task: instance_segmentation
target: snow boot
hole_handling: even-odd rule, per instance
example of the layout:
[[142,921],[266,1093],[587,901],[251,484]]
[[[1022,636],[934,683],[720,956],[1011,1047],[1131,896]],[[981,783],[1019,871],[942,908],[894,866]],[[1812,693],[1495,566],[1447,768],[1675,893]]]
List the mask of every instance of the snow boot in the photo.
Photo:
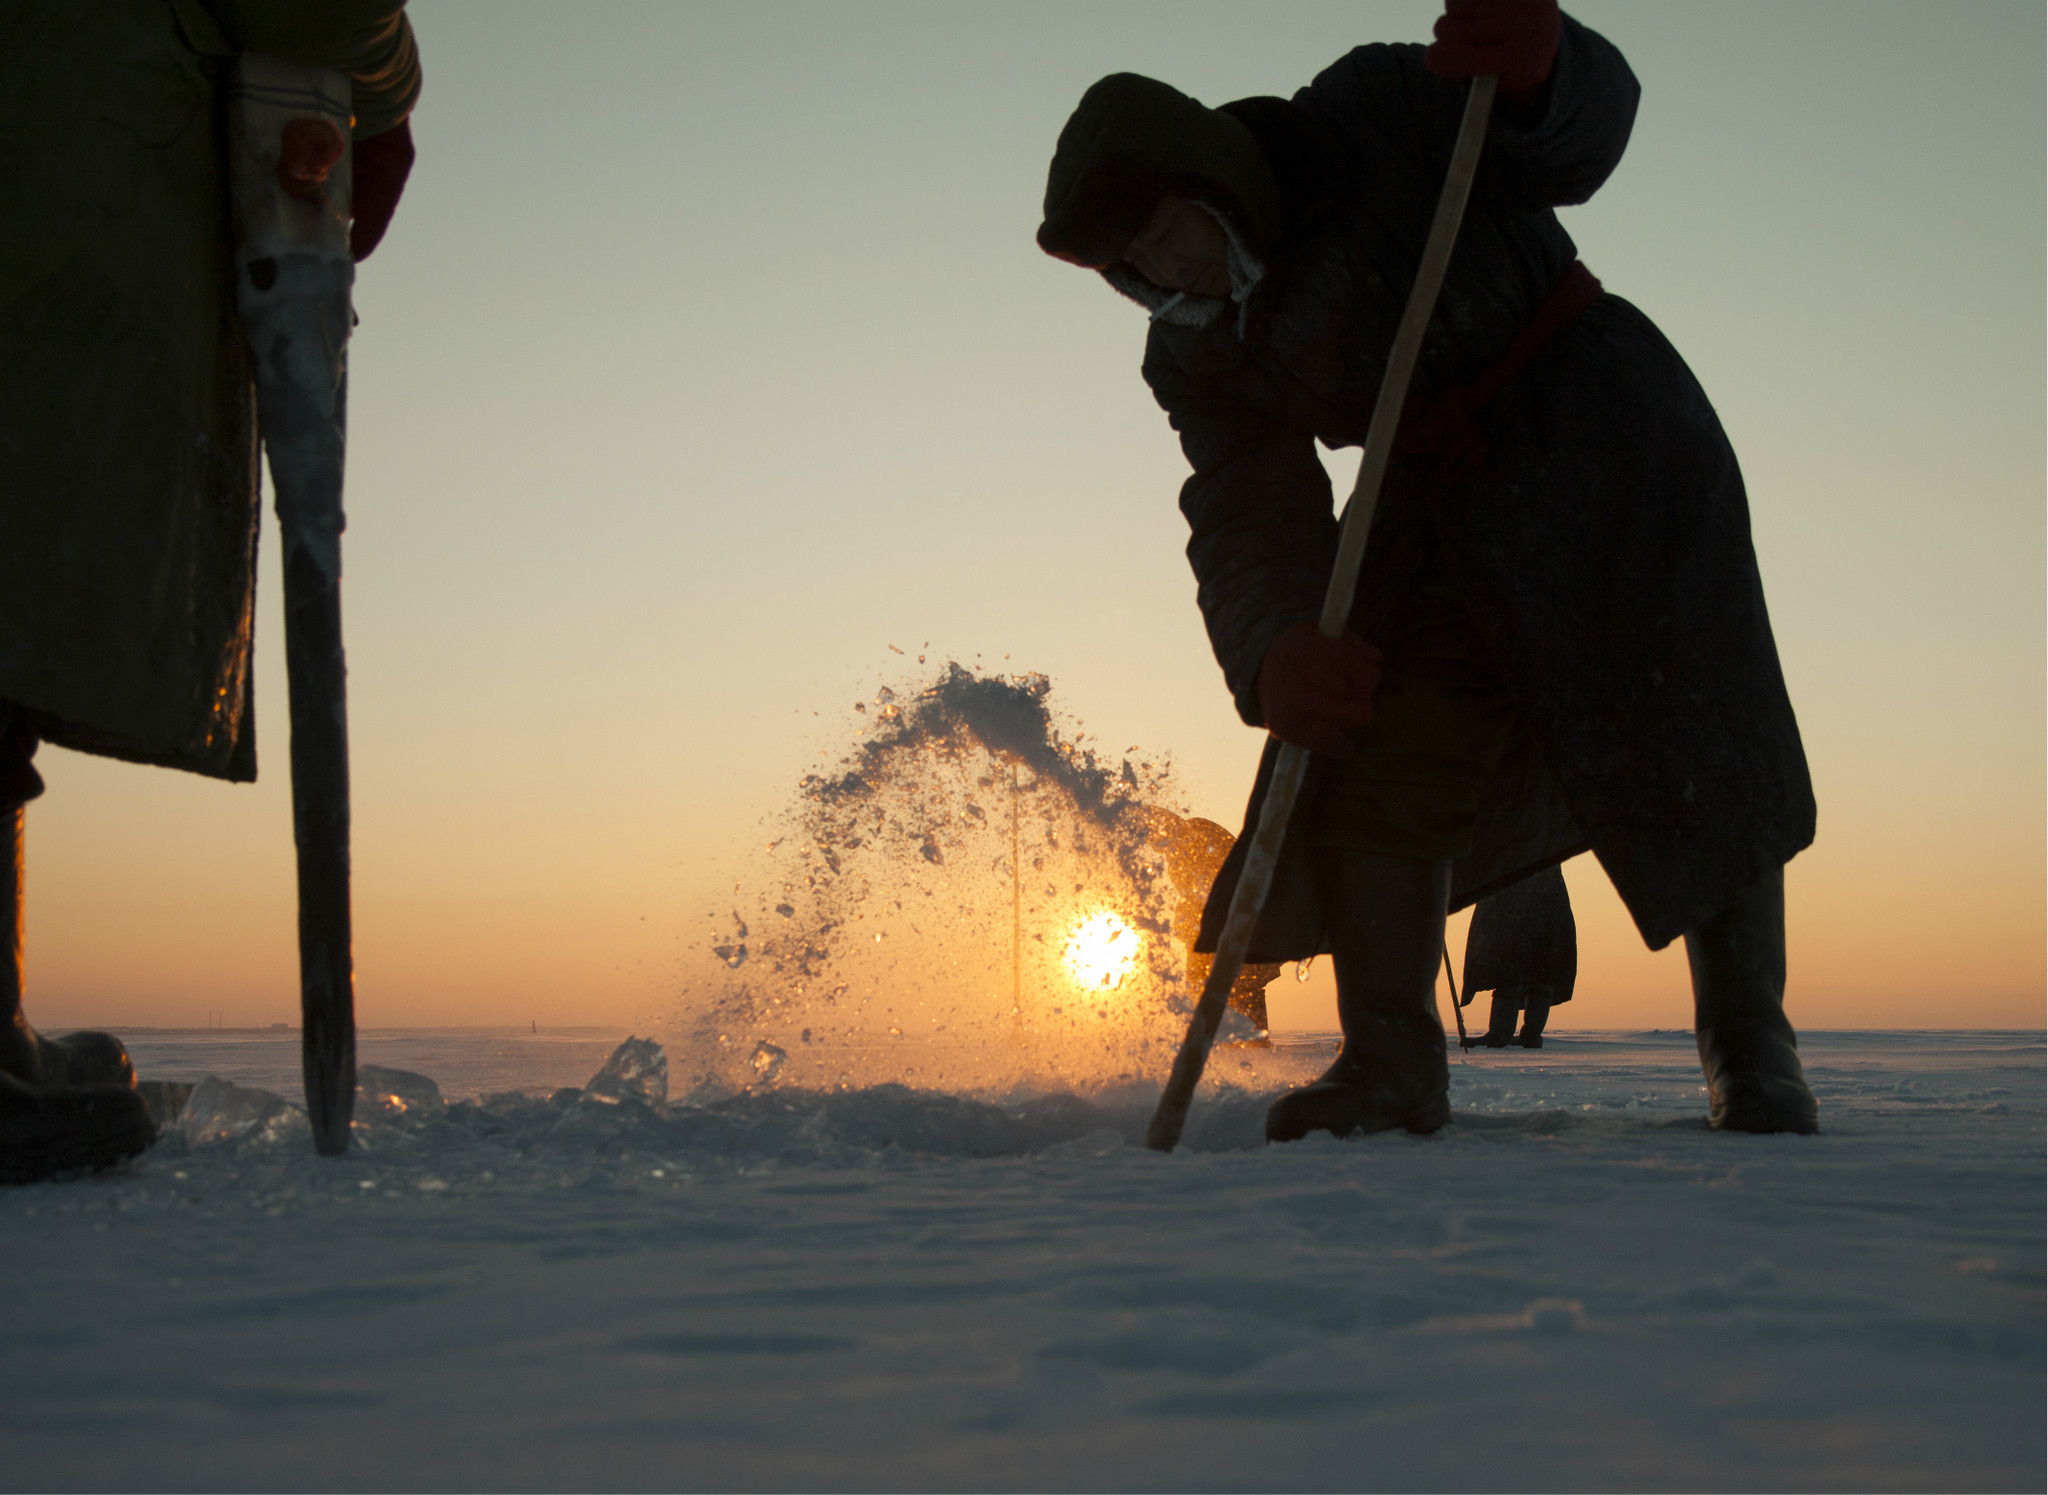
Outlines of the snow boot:
[[0,809],[0,926],[0,1072],[32,1085],[69,1084],[109,1084],[133,1086],[136,1078],[128,1055],[121,1041],[106,1033],[80,1032],[55,1041],[44,1037],[29,1024],[22,1007],[23,979],[23,809],[18,804]]
[[1782,868],[1775,869],[1733,903],[1684,936],[1694,989],[1696,1040],[1709,1093],[1711,1127],[1719,1131],[1817,1133],[1817,1105],[1805,1079],[1797,1051],[1795,1033],[1782,1008],[1786,971]]
[[32,1086],[9,1074],[0,1073],[0,1185],[30,1183],[59,1175],[111,1167],[145,1151],[155,1141],[156,1129],[142,1098],[132,1086],[114,1084]]
[[1507,1047],[1513,1038],[1518,1009],[1514,999],[1497,990],[1492,995],[1488,1028],[1485,1033],[1473,1037],[1468,1046],[1498,1049]]
[[1451,865],[1349,849],[1320,847],[1313,854],[1325,920],[1331,934],[1344,1046],[1335,1064],[1313,1084],[1280,1097],[1267,1112],[1267,1141],[1293,1141],[1320,1130],[1339,1136],[1401,1128],[1416,1133],[1432,1133],[1450,1121],[1446,1044],[1435,1001],[1435,976],[1443,939]]
[[1516,1041],[1525,1049],[1541,1049],[1543,1045],[1542,1037],[1552,1005],[1541,997],[1549,988],[1538,986],[1526,989],[1523,995],[1521,1031]]

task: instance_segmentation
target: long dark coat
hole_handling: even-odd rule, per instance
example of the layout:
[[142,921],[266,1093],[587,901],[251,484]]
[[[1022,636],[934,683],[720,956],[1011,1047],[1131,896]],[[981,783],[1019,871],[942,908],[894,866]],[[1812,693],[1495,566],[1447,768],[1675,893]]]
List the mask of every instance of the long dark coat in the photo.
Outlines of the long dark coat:
[[1550,1006],[1561,1005],[1572,999],[1577,971],[1576,929],[1568,891],[1560,868],[1551,866],[1481,900],[1475,908],[1467,939],[1460,996],[1468,1004],[1477,992],[1540,985],[1551,989]]
[[219,79],[223,61],[244,48],[351,72],[357,136],[378,133],[403,119],[420,90],[416,46],[395,0],[0,0],[0,426],[0,696],[44,738],[70,748],[241,781],[255,778],[251,652],[258,517],[257,443],[248,355],[235,309]]
[[[1702,389],[1647,316],[1606,293],[1551,342],[1479,416],[1491,454],[1483,477],[1447,485],[1427,462],[1397,461],[1386,476],[1352,628],[1383,643],[1435,549],[1467,604],[1519,711],[1520,733],[1483,801],[1474,850],[1454,868],[1454,909],[1588,847],[1598,856],[1651,948],[1662,948],[1812,842],[1815,808],[1803,750],[1772,639],[1737,460]],[[1241,114],[1267,148],[1298,215],[1251,299],[1242,332],[1232,316],[1203,329],[1154,321],[1143,370],[1195,469],[1181,492],[1200,607],[1241,716],[1259,726],[1256,671],[1277,634],[1318,614],[1338,534],[1329,485],[1314,448],[1360,445],[1442,182],[1466,89],[1427,73],[1419,45],[1357,48],[1293,98]],[[1577,254],[1551,209],[1587,200],[1622,158],[1639,91],[1613,45],[1567,17],[1550,92],[1533,121],[1497,117],[1416,375],[1417,396],[1467,381],[1497,360]],[[1252,955],[1289,960],[1328,948],[1304,855],[1319,775],[1312,773]],[[1204,923],[1205,946],[1218,932],[1274,758],[1271,742],[1238,851],[1219,878]]]

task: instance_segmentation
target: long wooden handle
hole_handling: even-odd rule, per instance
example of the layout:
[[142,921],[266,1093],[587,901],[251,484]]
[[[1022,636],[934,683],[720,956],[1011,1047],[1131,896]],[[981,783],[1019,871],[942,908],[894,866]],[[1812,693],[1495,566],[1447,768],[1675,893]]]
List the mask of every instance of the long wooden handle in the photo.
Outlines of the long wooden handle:
[[[349,1147],[355,1074],[346,673],[340,595],[346,431],[346,349],[352,323],[353,264],[348,247],[352,160],[349,152],[350,84],[344,73],[250,53],[235,59],[227,85],[237,304],[251,353],[259,426],[269,463],[282,540],[293,813],[298,872],[303,1067],[309,1119],[318,1153],[339,1156]],[[292,152],[325,140],[335,154],[325,179],[312,181],[287,169]]]
[[[1415,280],[1390,351],[1386,372],[1370,422],[1357,479],[1342,522],[1337,555],[1318,626],[1325,636],[1337,637],[1348,623],[1374,512],[1423,339],[1440,290],[1476,172],[1498,79],[1488,76],[1473,79],[1449,168]],[[1289,821],[1308,767],[1308,750],[1287,742],[1281,747],[1205,986],[1147,1132],[1146,1147],[1168,1153],[1177,1146],[1223,1012],[1269,894]]]

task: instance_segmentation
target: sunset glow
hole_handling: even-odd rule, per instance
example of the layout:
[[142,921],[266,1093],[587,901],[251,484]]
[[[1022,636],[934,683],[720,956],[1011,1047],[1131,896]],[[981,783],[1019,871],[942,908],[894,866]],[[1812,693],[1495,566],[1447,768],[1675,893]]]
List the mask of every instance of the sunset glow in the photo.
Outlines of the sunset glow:
[[1099,910],[1086,916],[1070,932],[1063,951],[1065,968],[1074,981],[1089,992],[1118,989],[1136,968],[1139,951],[1139,932],[1114,911]]

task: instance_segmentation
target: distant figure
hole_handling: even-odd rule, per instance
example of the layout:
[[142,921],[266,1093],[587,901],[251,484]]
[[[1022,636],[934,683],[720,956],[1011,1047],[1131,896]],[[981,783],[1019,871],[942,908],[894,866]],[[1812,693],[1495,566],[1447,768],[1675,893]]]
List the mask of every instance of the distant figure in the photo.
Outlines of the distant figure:
[[[1469,1046],[1499,1049],[1517,1041],[1523,1048],[1540,1048],[1550,1009],[1571,1000],[1577,973],[1576,929],[1568,892],[1560,867],[1555,864],[1481,901],[1475,909],[1466,948],[1460,1005],[1469,1004],[1480,990],[1493,992],[1488,1031],[1472,1039]],[[1522,1013],[1520,1035],[1515,1034],[1517,1012]]]

